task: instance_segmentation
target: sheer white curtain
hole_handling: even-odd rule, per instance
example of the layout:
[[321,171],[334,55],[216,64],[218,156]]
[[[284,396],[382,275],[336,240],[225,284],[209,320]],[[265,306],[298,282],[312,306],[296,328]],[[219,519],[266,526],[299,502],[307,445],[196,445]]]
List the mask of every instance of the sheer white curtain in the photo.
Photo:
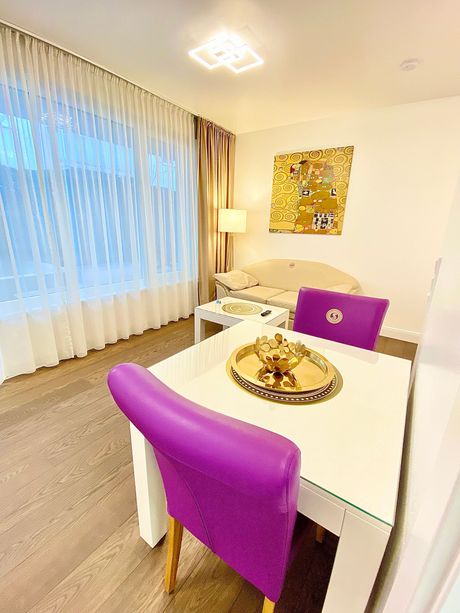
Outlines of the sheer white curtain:
[[189,315],[196,303],[197,283],[197,239],[196,166],[193,115],[93,65],[38,40],[0,25],[0,380],[56,363],[61,359],[85,355],[87,351]]

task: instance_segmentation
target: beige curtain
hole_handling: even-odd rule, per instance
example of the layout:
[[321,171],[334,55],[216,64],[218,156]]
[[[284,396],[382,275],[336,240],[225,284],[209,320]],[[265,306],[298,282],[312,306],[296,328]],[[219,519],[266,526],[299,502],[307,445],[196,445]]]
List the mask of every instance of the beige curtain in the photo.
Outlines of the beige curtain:
[[35,371],[38,367],[55,365],[62,359],[86,355],[88,351],[192,314],[197,302],[197,255],[196,141],[193,115],[114,75],[53,46],[0,24],[0,379]]
[[209,121],[202,118],[197,118],[198,176],[198,268],[199,272],[198,289],[199,304],[212,300],[215,294],[215,285],[213,275],[217,272],[226,272],[232,268],[232,251],[231,236],[225,233],[219,233],[217,229],[218,219],[218,210],[222,208],[233,208],[234,161],[235,155],[235,136]]

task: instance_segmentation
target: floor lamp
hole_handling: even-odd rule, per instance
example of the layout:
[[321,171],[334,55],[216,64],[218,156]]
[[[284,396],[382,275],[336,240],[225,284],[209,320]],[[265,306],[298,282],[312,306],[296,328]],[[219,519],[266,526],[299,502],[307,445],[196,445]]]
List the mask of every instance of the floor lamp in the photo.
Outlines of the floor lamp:
[[238,233],[245,233],[246,231],[247,211],[239,209],[224,209],[222,208],[218,210],[218,231],[223,232],[228,234],[230,261],[233,264],[234,247],[233,242],[233,234]]

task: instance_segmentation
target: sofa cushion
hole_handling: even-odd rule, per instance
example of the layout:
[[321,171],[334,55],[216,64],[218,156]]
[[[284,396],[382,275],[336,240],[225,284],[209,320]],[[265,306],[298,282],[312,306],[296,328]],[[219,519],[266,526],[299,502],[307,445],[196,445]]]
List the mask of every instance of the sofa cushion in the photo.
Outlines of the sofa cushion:
[[240,270],[233,270],[226,273],[217,273],[214,275],[215,279],[227,287],[231,290],[240,290],[258,285],[258,280],[251,275]]
[[258,285],[253,287],[241,290],[230,291],[230,295],[233,297],[248,300],[252,300],[259,303],[267,303],[268,300],[279,294],[283,293],[283,290],[269,287],[266,287]]
[[298,296],[298,292],[292,291],[285,291],[267,300],[267,304],[284,308],[289,309],[290,313],[295,313],[297,302]]
[[355,289],[352,284],[348,283],[343,283],[345,284],[339,284],[331,286],[328,287],[327,290],[336,292],[349,294],[351,293],[355,293]]

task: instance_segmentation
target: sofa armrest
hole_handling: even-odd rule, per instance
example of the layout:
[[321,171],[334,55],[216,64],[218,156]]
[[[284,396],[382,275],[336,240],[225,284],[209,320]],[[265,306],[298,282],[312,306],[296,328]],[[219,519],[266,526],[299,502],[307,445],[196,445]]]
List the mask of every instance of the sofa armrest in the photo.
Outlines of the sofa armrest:
[[353,284],[349,283],[344,283],[342,284],[338,284],[330,286],[326,288],[327,290],[341,293],[350,294],[360,294],[362,293],[360,285],[357,283]]
[[358,281],[357,280],[355,286],[351,289],[349,293],[352,294],[358,295],[362,295],[363,293],[362,287]]
[[216,288],[216,295],[217,299],[221,299],[222,298],[230,295],[230,290],[223,284],[217,280],[215,280]]

